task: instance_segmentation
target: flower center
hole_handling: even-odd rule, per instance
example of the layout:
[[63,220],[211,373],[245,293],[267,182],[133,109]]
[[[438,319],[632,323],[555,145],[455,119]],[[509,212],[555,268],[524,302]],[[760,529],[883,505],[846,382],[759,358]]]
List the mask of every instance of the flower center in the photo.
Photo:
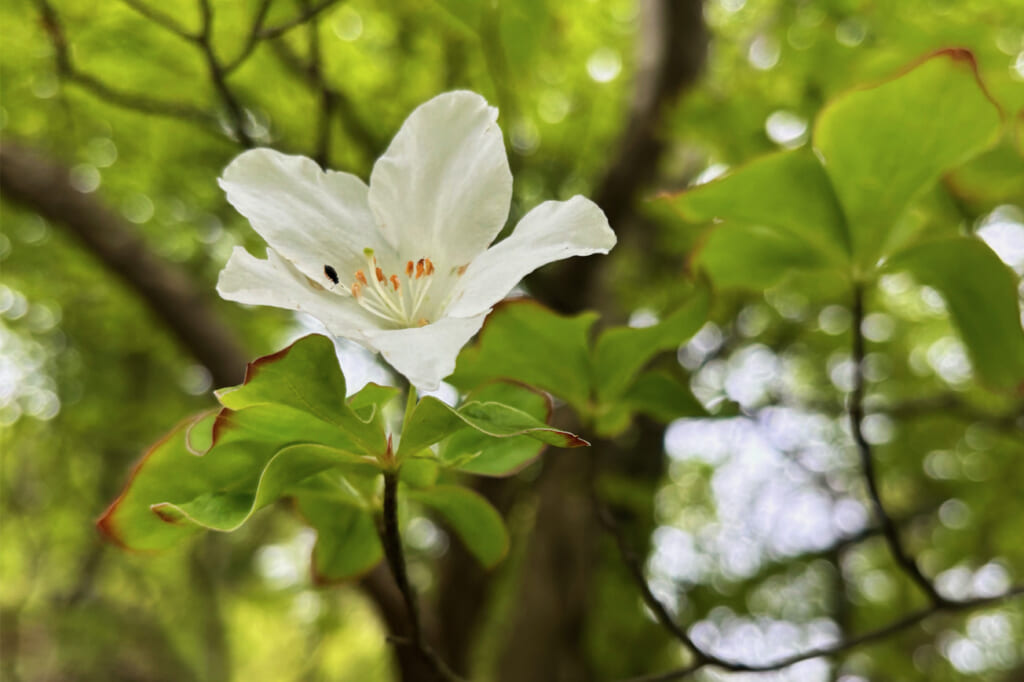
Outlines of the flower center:
[[[421,258],[415,261],[410,260],[406,262],[403,273],[386,273],[379,265],[372,249],[368,248],[363,251],[366,258],[366,268],[355,271],[351,285],[341,291],[351,295],[363,308],[376,316],[404,327],[425,326],[431,322],[422,313],[427,294],[434,280],[435,266],[429,258]],[[333,285],[340,285],[340,279],[335,269],[329,265],[324,265],[324,272]]]

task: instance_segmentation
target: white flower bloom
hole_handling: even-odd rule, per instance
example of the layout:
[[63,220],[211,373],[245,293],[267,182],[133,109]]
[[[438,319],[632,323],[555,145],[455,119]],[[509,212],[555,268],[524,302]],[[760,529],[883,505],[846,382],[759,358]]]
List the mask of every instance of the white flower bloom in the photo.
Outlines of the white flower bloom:
[[601,209],[580,195],[563,202],[547,201],[526,214],[509,237],[488,248],[507,220],[512,194],[512,180],[495,109],[476,93],[462,91],[443,94],[421,105],[406,120],[383,156],[375,163],[368,186],[352,174],[321,170],[313,160],[265,149],[244,151],[225,170],[220,181],[229,201],[268,243],[267,260],[257,259],[238,246],[220,275],[217,289],[222,297],[243,303],[272,306],[306,312],[319,319],[333,335],[349,338],[377,352],[421,390],[433,390],[454,370],[457,353],[480,328],[487,314],[523,277],[544,264],[572,256],[607,253],[617,241]]

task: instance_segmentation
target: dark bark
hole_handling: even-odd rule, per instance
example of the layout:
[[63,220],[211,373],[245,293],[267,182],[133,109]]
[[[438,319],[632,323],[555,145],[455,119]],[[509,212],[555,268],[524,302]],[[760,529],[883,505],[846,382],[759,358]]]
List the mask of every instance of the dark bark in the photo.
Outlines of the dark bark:
[[[592,468],[598,460],[609,468],[654,482],[663,470],[662,428],[650,422],[639,423],[632,446],[605,442],[583,452],[567,452],[547,457],[538,489],[539,497],[534,533],[530,539],[518,589],[513,625],[500,665],[499,680],[505,682],[586,680],[593,677],[584,648],[585,627],[592,602],[592,567],[597,558],[597,542],[600,531],[592,502]],[[666,145],[661,129],[667,109],[698,78],[704,63],[707,41],[700,0],[646,0],[639,39],[639,68],[629,120],[616,152],[594,196],[621,239],[629,230],[644,229],[635,214],[635,203],[654,178]],[[589,307],[601,308],[603,284],[601,280],[605,259],[589,258],[568,260],[546,277],[532,279],[533,289],[544,302],[558,310],[573,312]]]
[[239,383],[244,375],[246,356],[234,332],[223,324],[211,305],[207,296],[182,269],[160,258],[150,251],[132,226],[93,195],[81,193],[71,186],[68,168],[16,142],[5,140],[0,148],[0,183],[4,198],[24,205],[66,229],[83,243],[87,249],[144,299],[153,314],[162,320],[187,351],[209,370],[216,385],[227,386]]

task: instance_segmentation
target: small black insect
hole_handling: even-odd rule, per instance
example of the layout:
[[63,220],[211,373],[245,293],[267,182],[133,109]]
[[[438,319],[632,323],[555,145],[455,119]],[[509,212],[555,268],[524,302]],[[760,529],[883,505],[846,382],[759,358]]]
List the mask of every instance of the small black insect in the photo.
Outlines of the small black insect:
[[339,283],[339,278],[337,273],[335,269],[330,265],[324,265],[324,273],[335,285]]

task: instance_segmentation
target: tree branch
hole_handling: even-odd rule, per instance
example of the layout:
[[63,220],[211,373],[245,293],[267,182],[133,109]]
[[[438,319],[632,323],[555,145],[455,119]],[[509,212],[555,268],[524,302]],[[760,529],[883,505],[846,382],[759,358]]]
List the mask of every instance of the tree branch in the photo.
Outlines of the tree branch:
[[164,322],[188,352],[209,370],[214,381],[220,386],[234,385],[242,379],[247,357],[233,332],[225,327],[187,273],[154,255],[138,237],[132,227],[92,196],[76,191],[69,182],[69,170],[10,140],[5,140],[0,148],[0,181],[6,198],[25,205],[50,220],[65,227],[87,246],[89,250],[145,300],[152,312]]
[[210,0],[199,0],[202,20],[200,32],[196,41],[200,48],[205,60],[211,81],[225,108],[232,125],[232,133],[242,146],[250,148],[256,145],[245,129],[245,117],[244,110],[227,83],[227,74],[221,65],[214,50],[211,37],[213,29],[213,10]]
[[175,119],[197,124],[204,132],[215,134],[216,118],[204,110],[185,103],[173,102],[149,97],[142,94],[129,92],[115,87],[90,74],[81,71],[74,63],[69,48],[69,44],[60,17],[48,0],[33,0],[40,15],[42,25],[54,49],[58,74],[68,82],[76,84],[100,99],[125,109],[133,110],[141,113]]
[[421,622],[416,594],[409,582],[399,528],[397,505],[398,475],[397,471],[385,471],[384,477],[383,513],[379,525],[379,531],[387,562],[404,602],[411,631],[410,639],[391,635],[388,640],[399,646],[411,646],[429,664],[440,679],[450,682],[460,682],[460,679],[425,641]]
[[897,527],[885,508],[881,498],[873,461],[872,450],[862,431],[864,412],[863,403],[865,391],[865,381],[863,368],[865,357],[865,340],[861,329],[864,317],[863,289],[855,284],[852,307],[852,358],[854,365],[854,385],[848,405],[851,431],[859,453],[864,477],[873,508],[893,558],[902,569],[925,593],[933,605],[946,604],[946,599],[939,594],[933,584],[924,576],[916,562],[903,547]]
[[812,658],[833,656],[872,642],[885,638],[918,624],[933,615],[968,611],[1004,602],[1024,595],[1024,585],[1013,587],[1002,595],[954,602],[948,601],[919,610],[880,628],[842,640],[832,645],[818,647],[764,664],[751,664],[715,659],[662,673],[631,678],[625,682],[666,682],[685,678],[703,667],[712,666],[732,672],[774,672]]

